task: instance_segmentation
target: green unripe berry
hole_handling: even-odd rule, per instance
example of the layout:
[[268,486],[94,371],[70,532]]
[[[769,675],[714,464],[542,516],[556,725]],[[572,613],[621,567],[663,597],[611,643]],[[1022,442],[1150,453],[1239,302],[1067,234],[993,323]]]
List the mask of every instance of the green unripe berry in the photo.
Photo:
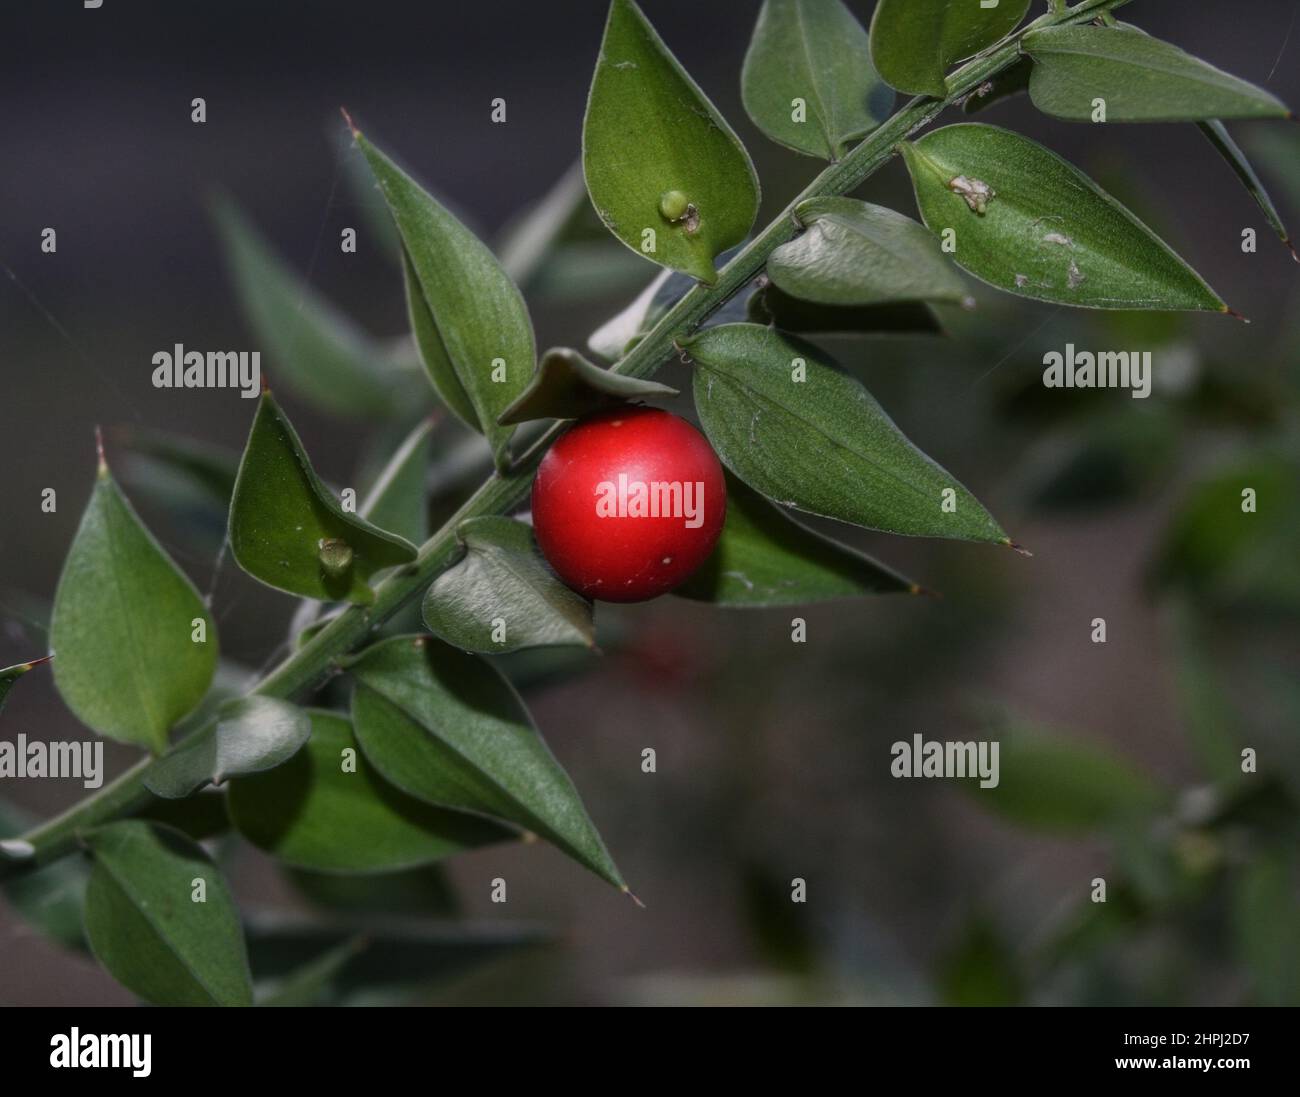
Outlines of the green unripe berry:
[[679,190],[669,190],[662,195],[659,202],[659,209],[661,214],[666,220],[674,222],[682,219],[688,213],[690,202],[687,196]]

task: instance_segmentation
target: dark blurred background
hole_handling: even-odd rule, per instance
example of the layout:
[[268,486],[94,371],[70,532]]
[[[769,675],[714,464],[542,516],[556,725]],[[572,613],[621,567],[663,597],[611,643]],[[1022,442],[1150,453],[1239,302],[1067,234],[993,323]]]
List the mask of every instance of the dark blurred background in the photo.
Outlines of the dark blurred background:
[[[1074,126],[1040,116],[1023,96],[977,116],[1028,133],[1080,166],[1160,232],[1250,324],[1223,317],[1076,313],[978,291],[977,312],[947,317],[950,339],[828,341],[916,443],[963,480],[1033,554],[835,531],[943,594],[753,612],[723,612],[676,599],[598,611],[604,657],[513,666],[533,713],[646,909],[642,911],[546,846],[488,849],[449,865],[457,912],[467,921],[539,925],[555,942],[474,963],[418,993],[422,1000],[470,1002],[1294,1002],[1300,999],[1296,864],[1297,599],[1295,502],[1264,565],[1196,572],[1195,537],[1215,538],[1216,512],[1199,504],[1233,462],[1280,462],[1294,480],[1298,266],[1194,125]],[[41,623],[93,477],[93,426],[104,425],[112,464],[128,466],[128,439],[161,430],[239,452],[254,408],[234,392],[154,390],[150,356],[179,342],[198,349],[257,348],[229,278],[207,202],[227,194],[309,284],[380,338],[406,333],[400,277],[367,217],[339,107],[490,240],[574,162],[606,5],[581,2],[186,4],[31,0],[6,4],[0,22],[0,92],[7,128],[0,182],[0,461],[0,667],[44,652]],[[954,783],[891,779],[889,744],[903,738],[986,739],[1032,727],[1168,789],[1160,814],[1054,820],[1051,805],[1071,796],[1072,764],[1035,773],[1018,818],[1002,818]],[[759,4],[646,0],[647,16],[748,144],[764,186],[763,222],[808,183],[818,164],[767,143],[739,106],[739,68]],[[1300,102],[1295,3],[1178,4],[1146,1],[1125,8],[1124,17],[1290,102]],[[528,292],[539,345],[582,345],[656,273],[611,240]],[[132,998],[77,950],[62,950],[0,905],[0,1003],[126,1003]],[[280,649],[295,601],[245,579],[227,562],[214,581],[224,656],[254,670]],[[1155,350],[1156,391],[1149,400],[1041,388],[1042,353],[1065,345]],[[339,419],[290,390],[283,400],[322,476],[351,485],[377,444],[372,424]],[[142,475],[125,486],[152,529],[204,592],[213,588],[217,546]],[[1300,223],[1296,126],[1284,122],[1232,125],[1286,216]],[[2,734],[80,738],[46,674],[32,674],[8,699]],[[247,908],[305,915],[311,904],[246,846],[228,855]],[[81,796],[77,781],[11,782],[0,793],[13,808],[44,816]],[[905,170],[893,162],[858,195],[915,214]],[[1211,766],[1243,745],[1261,751],[1253,784]],[[1112,886],[1104,918],[1087,898],[1096,875]],[[487,901],[494,876],[511,881],[505,908]],[[342,227],[359,228],[358,254],[339,252]],[[808,620],[808,643],[789,642],[795,614]],[[807,880],[807,904],[789,903],[791,878]],[[43,227],[58,229],[58,253],[41,254]],[[657,748],[658,773],[640,772],[642,748]],[[190,122],[193,97],[206,98],[207,123]],[[489,122],[495,97],[507,100],[507,124]],[[1242,254],[1243,228],[1258,230],[1258,252]],[[1090,642],[1095,617],[1107,620],[1107,643]],[[56,514],[39,508],[46,487],[58,491]],[[131,753],[109,745],[114,768]]]

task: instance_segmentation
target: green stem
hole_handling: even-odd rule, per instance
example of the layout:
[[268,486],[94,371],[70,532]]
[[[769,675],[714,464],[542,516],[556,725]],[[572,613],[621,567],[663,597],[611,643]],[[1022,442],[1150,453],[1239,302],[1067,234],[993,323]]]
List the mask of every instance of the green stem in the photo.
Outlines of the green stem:
[[[652,375],[675,351],[675,345],[698,328],[714,312],[759,275],[772,251],[796,235],[795,206],[812,197],[849,194],[894,156],[897,145],[1020,57],[1019,38],[1032,27],[1085,22],[1130,0],[1083,0],[1074,7],[1044,15],[994,48],[958,69],[949,79],[946,98],[915,97],[839,161],[830,165],[768,226],[724,267],[713,286],[698,282],[612,370],[635,378]],[[373,604],[347,608],[270,672],[251,691],[259,695],[287,698],[317,685],[337,668],[336,660],[366,640],[373,630],[419,593],[457,557],[456,530],[460,522],[473,517],[509,513],[526,500],[538,463],[566,424],[556,423],[533,443],[506,474],[494,473],[421,548],[416,561],[378,585]],[[142,782],[153,760],[145,760],[87,799],[21,837],[35,849],[31,856],[15,861],[0,859],[0,879],[61,857],[76,848],[78,835],[83,829],[139,811],[151,799]]]

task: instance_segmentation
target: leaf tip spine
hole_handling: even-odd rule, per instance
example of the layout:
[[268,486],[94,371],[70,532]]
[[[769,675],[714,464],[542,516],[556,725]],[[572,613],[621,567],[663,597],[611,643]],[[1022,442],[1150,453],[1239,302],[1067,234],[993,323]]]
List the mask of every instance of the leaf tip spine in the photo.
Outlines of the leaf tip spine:
[[1032,558],[1034,554],[1029,550],[1023,546],[1013,541],[1009,538],[1004,538],[1001,543],[1005,545],[1021,556]]
[[94,431],[97,465],[97,475],[100,479],[104,479],[108,477],[109,471],[105,455],[103,436],[102,428],[96,424]]
[[1221,310],[1224,314],[1233,318],[1246,324],[1250,324],[1251,320],[1243,314],[1225,304]]
[[355,124],[347,108],[341,105],[339,109],[342,116],[354,140],[361,138],[361,133]]
[[628,896],[636,905],[640,909],[646,909],[646,904],[634,893],[630,889],[625,883],[620,888],[621,893]]

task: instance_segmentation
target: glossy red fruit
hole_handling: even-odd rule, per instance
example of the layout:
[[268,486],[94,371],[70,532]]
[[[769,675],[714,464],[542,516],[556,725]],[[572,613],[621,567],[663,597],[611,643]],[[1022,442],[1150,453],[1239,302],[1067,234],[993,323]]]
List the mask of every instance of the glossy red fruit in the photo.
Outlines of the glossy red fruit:
[[726,488],[721,464],[703,435],[685,420],[658,409],[628,406],[600,412],[580,420],[557,440],[541,462],[532,491],[532,515],[537,541],[547,560],[565,583],[585,596],[611,602],[633,602],[654,598],[682,584],[709,556],[722,530],[726,505]]

